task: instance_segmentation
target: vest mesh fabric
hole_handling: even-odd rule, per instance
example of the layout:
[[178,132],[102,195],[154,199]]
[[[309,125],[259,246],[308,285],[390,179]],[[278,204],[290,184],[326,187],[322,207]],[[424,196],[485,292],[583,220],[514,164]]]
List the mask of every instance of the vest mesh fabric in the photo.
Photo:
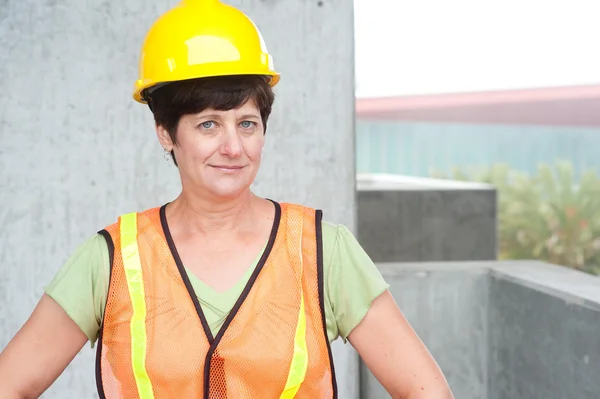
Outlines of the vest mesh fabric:
[[190,286],[182,275],[183,266],[179,262],[167,225],[163,207],[137,214],[137,242],[142,270],[143,292],[136,295],[142,295],[145,308],[145,341],[141,344],[131,334],[134,308],[123,261],[119,222],[107,228],[114,245],[114,251],[109,292],[102,329],[99,353],[99,385],[106,398],[140,398],[140,375],[133,372],[132,351],[143,351],[145,358],[144,365],[154,398],[205,398],[210,399],[279,398],[286,387],[294,354],[298,359],[298,348],[294,341],[299,319],[301,297],[303,293],[306,324],[305,339],[308,361],[305,375],[295,398],[334,398],[335,385],[320,298],[319,255],[317,220],[319,215],[312,209],[290,204],[276,204],[279,218],[264,256],[258,265],[240,299],[213,340]]

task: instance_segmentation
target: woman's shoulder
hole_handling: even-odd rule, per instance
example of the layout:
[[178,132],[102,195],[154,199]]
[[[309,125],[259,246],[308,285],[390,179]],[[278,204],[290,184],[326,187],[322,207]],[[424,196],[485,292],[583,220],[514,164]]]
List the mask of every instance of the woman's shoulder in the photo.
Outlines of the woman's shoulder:
[[327,268],[330,261],[334,257],[358,251],[362,252],[363,250],[358,240],[351,230],[344,224],[325,220],[324,220],[321,223],[322,236],[323,242],[324,262]]
[[350,333],[360,322],[364,317],[371,305],[372,301],[389,287],[376,266],[349,228],[343,224],[322,221],[323,239],[323,264],[326,313],[330,339],[336,338],[338,334],[345,340]]
[[335,237],[341,234],[348,234],[346,233],[353,234],[349,230],[344,224],[336,223],[326,220],[321,220],[321,229],[324,236],[326,235],[331,237]]
[[[346,225],[341,223],[337,223],[327,220],[326,217],[322,217],[321,221],[321,225],[323,234],[331,235],[344,234],[352,234]],[[322,216],[323,214],[321,208],[304,205],[299,203],[285,202],[274,202],[281,207],[296,207],[296,209],[302,209],[302,208],[316,212],[321,212]]]

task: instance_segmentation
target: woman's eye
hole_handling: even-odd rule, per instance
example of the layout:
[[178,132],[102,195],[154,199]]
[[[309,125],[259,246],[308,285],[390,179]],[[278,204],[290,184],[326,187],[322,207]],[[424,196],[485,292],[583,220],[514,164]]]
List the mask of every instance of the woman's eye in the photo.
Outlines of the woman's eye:
[[249,121],[244,121],[240,123],[240,126],[245,129],[248,129],[253,127],[257,124],[255,122]]
[[200,126],[205,129],[209,129],[213,128],[215,124],[214,123],[213,121],[208,121],[201,123],[201,125]]

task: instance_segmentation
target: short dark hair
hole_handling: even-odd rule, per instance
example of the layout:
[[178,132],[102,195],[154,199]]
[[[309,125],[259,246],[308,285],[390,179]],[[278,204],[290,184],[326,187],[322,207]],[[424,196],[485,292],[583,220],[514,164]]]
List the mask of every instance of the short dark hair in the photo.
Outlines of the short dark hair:
[[[257,75],[236,75],[234,76],[211,77],[172,82],[160,87],[145,95],[157,125],[164,127],[168,132],[174,144],[177,144],[177,127],[182,116],[201,112],[209,108],[225,111],[240,107],[250,100],[254,102],[260,112],[263,125],[266,133],[267,122],[271,113],[274,96],[273,90],[265,77]],[[172,151],[173,161],[177,164]]]

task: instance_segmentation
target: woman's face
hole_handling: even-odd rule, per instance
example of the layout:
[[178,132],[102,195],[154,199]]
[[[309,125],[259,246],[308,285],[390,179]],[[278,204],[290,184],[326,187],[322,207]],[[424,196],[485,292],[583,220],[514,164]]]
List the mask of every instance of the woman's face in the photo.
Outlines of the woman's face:
[[182,116],[177,129],[177,145],[173,145],[168,133],[162,126],[157,127],[157,132],[162,145],[167,150],[174,150],[182,181],[183,189],[202,193],[217,198],[232,198],[238,196],[250,187],[259,169],[264,141],[264,128],[259,110],[251,99],[239,108],[226,111],[207,109],[197,114]]

